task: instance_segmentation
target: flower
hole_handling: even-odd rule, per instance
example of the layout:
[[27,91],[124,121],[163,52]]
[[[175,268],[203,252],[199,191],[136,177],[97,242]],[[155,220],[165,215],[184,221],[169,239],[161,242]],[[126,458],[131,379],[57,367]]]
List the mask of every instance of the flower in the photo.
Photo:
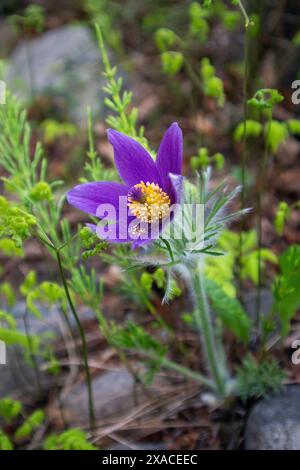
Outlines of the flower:
[[[103,220],[107,218],[107,212],[111,206],[113,210],[113,216],[109,218],[111,224],[107,226],[110,236],[105,237],[112,242],[133,242],[134,248],[151,241],[153,237],[152,225],[158,227],[159,234],[172,216],[172,205],[179,203],[182,183],[181,173],[182,169],[183,147],[182,132],[177,123],[173,123],[166,132],[159,147],[156,162],[143,146],[132,138],[112,129],[108,129],[108,139],[114,149],[114,156],[115,164],[123,183],[111,182],[94,182],[78,185],[68,192],[67,197],[69,204],[91,215]],[[97,225],[89,224],[87,225],[99,235]],[[123,206],[120,201],[126,202]]]

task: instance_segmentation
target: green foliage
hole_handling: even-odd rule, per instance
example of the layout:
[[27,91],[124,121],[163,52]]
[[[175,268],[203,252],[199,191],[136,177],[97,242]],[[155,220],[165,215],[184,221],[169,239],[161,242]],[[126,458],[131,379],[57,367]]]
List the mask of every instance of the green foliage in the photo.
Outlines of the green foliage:
[[17,324],[15,318],[10,314],[2,310],[0,310],[0,319],[1,323],[4,322],[12,329],[16,329],[17,328]]
[[200,42],[205,42],[207,38],[209,31],[209,25],[207,19],[208,15],[208,11],[204,8],[197,2],[192,2],[189,7],[190,27],[190,34],[194,37]]
[[147,142],[144,136],[144,130],[142,127],[137,130],[137,125],[138,111],[136,107],[131,107],[132,97],[132,93],[127,91],[122,92],[123,82],[122,77],[116,78],[117,72],[117,68],[111,66],[106,49],[105,48],[101,31],[99,26],[96,24],[96,32],[98,40],[98,43],[104,68],[103,74],[107,81],[107,83],[103,88],[109,97],[105,98],[104,102],[107,107],[115,113],[115,115],[110,115],[106,121],[108,125],[115,129],[139,140],[143,145],[147,146]]
[[22,32],[25,30],[27,32],[37,32],[39,33],[43,31],[45,22],[44,10],[40,5],[30,4],[24,10],[23,15],[11,15],[9,19],[11,23],[17,31]]
[[[16,321],[12,314],[9,313],[2,310],[0,310],[0,340],[4,341],[5,345],[16,345],[22,347],[26,353],[32,352],[36,353],[39,349],[40,344],[40,340],[37,336],[33,335],[29,337],[18,330]],[[28,343],[30,338],[30,344]]]
[[215,313],[221,320],[225,326],[227,328],[235,334],[235,336],[246,344],[249,342],[251,327],[251,320],[238,300],[226,295],[223,290],[216,282],[206,279],[206,285],[207,293],[211,303],[212,308]]
[[61,137],[74,137],[77,132],[77,127],[73,123],[67,122],[60,122],[53,119],[47,119],[42,122],[40,126],[44,134],[44,140],[46,144],[51,144]]
[[266,139],[268,147],[271,151],[275,153],[278,149],[281,144],[286,140],[289,135],[288,129],[286,123],[281,122],[274,120],[272,120],[269,125],[268,127],[265,127]]
[[[7,304],[7,306],[11,308],[12,307],[15,305],[16,299],[14,291],[10,283],[8,282],[2,282],[4,283],[0,284],[0,297],[4,297]],[[1,242],[0,245],[1,247]]]
[[241,141],[244,137],[244,135],[248,138],[252,137],[255,138],[259,137],[262,133],[263,129],[263,126],[258,122],[257,121],[248,119],[246,123],[242,122],[237,126],[234,132],[234,140],[237,141]]
[[241,17],[239,12],[237,11],[235,11],[225,10],[222,18],[224,26],[230,31],[231,31],[235,30],[237,26],[241,23]]
[[84,170],[86,177],[80,178],[80,182],[84,183],[90,181],[115,181],[119,178],[114,168],[106,168],[100,158],[95,148],[93,134],[93,128],[92,115],[91,108],[87,108],[88,139],[89,149],[88,147],[87,155],[88,161],[85,162]]
[[215,75],[215,69],[210,62],[209,58],[206,57],[201,60],[200,71],[200,75],[202,80],[203,88],[204,95],[214,98],[217,102],[219,106],[223,106],[225,101],[225,96],[224,92],[223,83],[221,79]]
[[49,202],[52,198],[52,192],[51,188],[48,183],[43,181],[39,181],[31,190],[29,194],[30,198],[34,201],[43,201],[48,200]]
[[299,47],[300,45],[300,31],[298,31],[294,36],[292,41],[294,45],[294,46]]
[[23,296],[27,296],[36,286],[37,282],[37,279],[36,272],[32,270],[30,271],[29,271],[20,287],[20,292]]
[[29,192],[40,181],[46,181],[47,162],[43,157],[41,145],[38,143],[35,148],[33,157],[31,157],[31,150],[30,146],[31,134],[31,129],[27,120],[26,114],[19,102],[8,90],[6,96],[6,105],[0,107],[0,165],[13,177],[4,180],[9,190],[19,195],[20,199],[28,204]]
[[87,272],[85,267],[81,265],[78,269],[73,271],[73,275],[71,281],[71,287],[74,292],[83,300],[86,305],[95,310],[99,309],[103,299],[103,282],[101,278],[97,275],[95,270],[93,269],[89,272]]
[[271,89],[267,88],[265,89],[261,89],[256,92],[253,97],[248,100],[248,104],[253,107],[259,110],[272,110],[275,105],[278,104],[283,101],[284,97],[281,95],[277,89]]
[[177,51],[166,51],[161,54],[162,69],[165,74],[172,76],[173,76],[177,74],[180,70],[182,67],[184,63],[184,57],[182,53]]
[[122,348],[132,350],[142,350],[151,352],[155,352],[158,356],[163,356],[166,351],[164,346],[158,341],[146,332],[143,327],[131,321],[129,321],[126,326],[126,328],[120,328],[116,326],[112,329],[112,335],[114,344]]
[[152,274],[147,272],[143,272],[140,278],[141,285],[143,286],[148,293],[150,295],[153,287],[153,283],[155,283],[156,284],[158,288],[162,289],[164,287],[165,283],[165,275],[164,271],[160,268],[159,268]]
[[[235,297],[235,289],[233,284],[234,276],[234,268],[236,267],[240,254],[240,235],[234,231],[225,230],[221,235],[218,242],[218,248],[227,255],[221,258],[208,258],[207,261],[205,271],[206,276],[221,286],[225,293],[231,297]],[[256,286],[258,282],[258,267],[259,253],[257,235],[255,231],[242,232],[242,238],[243,248],[241,262],[241,276],[243,280],[250,279]],[[269,262],[277,264],[277,257],[272,251],[265,248],[260,248],[260,257],[263,270],[265,267],[265,263]]]
[[121,280],[118,288],[119,292],[127,298],[131,300],[143,310],[147,309],[151,313],[155,314],[155,309],[149,297],[149,293],[141,283],[140,280],[141,269],[132,269],[136,261],[133,253],[130,247],[120,244],[115,247],[112,253],[102,252],[101,257],[102,260],[109,264],[118,265],[125,273]]
[[85,434],[82,430],[74,428],[66,431],[58,435],[51,435],[47,437],[45,441],[43,446],[45,450],[96,450],[96,447],[89,443]]
[[224,166],[225,162],[225,157],[220,153],[219,152],[213,155],[209,155],[209,152],[207,148],[203,147],[199,148],[198,153],[196,156],[192,156],[190,161],[190,165],[192,169],[192,170],[196,171],[197,170],[204,170],[208,168],[210,166],[214,166],[218,170],[222,170]]
[[244,137],[244,133],[247,138],[257,138],[262,135],[263,131],[268,147],[272,151],[270,152],[276,153],[279,147],[288,137],[291,134],[300,135],[300,128],[298,120],[291,120],[286,122],[281,122],[274,120],[272,120],[263,126],[260,122],[250,119],[246,121],[246,127],[244,122],[241,122],[236,128],[234,132],[234,141],[241,141]]
[[299,136],[300,134],[300,120],[296,119],[290,119],[286,121],[286,123],[288,127],[290,134],[295,134],[293,135]]
[[106,39],[109,46],[119,52],[122,52],[122,40],[121,33],[119,29],[115,27],[114,20],[117,16],[119,12],[117,9],[118,5],[113,3],[108,0],[83,0],[83,7],[89,18],[90,22],[92,26],[98,24]]
[[281,323],[282,335],[285,336],[289,333],[291,321],[300,306],[300,293],[299,289],[300,269],[300,245],[292,245],[279,257],[280,274],[275,279],[273,285],[273,292],[274,300],[273,311],[279,316]]
[[132,321],[129,321],[124,329],[115,325],[112,325],[111,337],[111,341],[113,345],[121,349],[142,353],[145,358],[144,362],[147,369],[144,379],[145,383],[149,384],[153,380],[153,376],[161,370],[162,363],[167,351],[165,346],[148,333],[145,330],[142,326],[138,325]]
[[21,347],[28,352],[30,350],[36,353],[39,349],[40,341],[39,337],[32,335],[30,337],[30,347],[28,341],[28,337],[24,334],[15,329],[0,327],[0,340],[4,341],[5,345],[17,345]]
[[288,205],[285,201],[283,201],[279,203],[275,216],[274,223],[274,224],[276,232],[278,235],[282,235],[284,230],[285,224],[288,219],[290,215],[291,211]]
[[30,436],[31,433],[42,425],[45,419],[45,416],[43,411],[39,409],[33,412],[24,422],[17,430],[15,434],[15,439],[18,440],[22,440]]
[[3,238],[1,239],[0,240],[0,252],[2,252],[4,256],[11,257],[23,257],[24,255],[23,249],[19,246],[17,246],[13,239],[7,238]]
[[[18,256],[22,255],[22,251],[20,249],[25,239],[29,237],[31,232],[31,228],[36,224],[36,219],[31,215],[26,212],[15,205],[13,205],[6,199],[2,196],[0,196],[0,239],[5,240],[2,244],[2,249],[8,250]],[[13,243],[5,241],[8,237]]]
[[26,303],[29,311],[34,314],[38,318],[42,318],[42,313],[35,303],[38,301],[45,304],[51,306],[55,304],[59,304],[63,306],[64,309],[66,309],[66,302],[64,289],[56,283],[52,282],[45,281],[39,285],[28,292],[26,296]]
[[0,417],[4,419],[6,423],[10,423],[17,417],[21,414],[22,410],[22,405],[20,401],[14,400],[10,398],[4,398],[0,400]]
[[238,392],[242,399],[246,400],[251,397],[258,398],[269,392],[275,392],[279,390],[284,380],[284,373],[277,362],[272,359],[266,359],[257,361],[250,355],[245,357],[241,366],[237,368],[237,385]]
[[176,43],[177,37],[175,33],[170,29],[166,28],[159,28],[155,33],[155,41],[158,48],[161,52],[165,52],[169,50]]
[[0,451],[2,451],[13,450],[13,445],[11,441],[7,435],[0,429]]

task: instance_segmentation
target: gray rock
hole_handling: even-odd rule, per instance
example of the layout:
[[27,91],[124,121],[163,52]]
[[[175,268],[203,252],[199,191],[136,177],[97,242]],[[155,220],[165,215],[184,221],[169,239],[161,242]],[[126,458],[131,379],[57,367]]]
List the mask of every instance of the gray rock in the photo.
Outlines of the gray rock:
[[38,97],[47,95],[60,103],[60,107],[66,114],[65,118],[73,120],[78,123],[86,124],[86,106],[91,106],[94,112],[104,115],[102,86],[104,82],[100,72],[100,53],[89,29],[82,26],[64,26],[47,32],[36,38],[19,44],[14,51],[10,59],[6,79],[9,87],[15,92],[26,102],[30,96]]
[[[15,392],[19,397],[28,393],[35,394],[41,393],[37,386],[37,379],[34,371],[26,359],[24,354],[24,350],[16,346],[8,346],[6,348],[6,365],[0,365],[0,372],[1,376],[0,385],[0,398]],[[29,334],[41,337],[49,332],[53,333],[54,337],[60,338],[62,333],[61,328],[67,328],[60,319],[60,314],[56,306],[47,309],[44,305],[38,305],[42,314],[42,318],[37,318],[32,314],[28,314],[27,319]],[[5,305],[1,305],[0,309],[11,311],[17,321],[18,331],[25,333],[25,327],[23,317],[26,310],[26,305],[24,301],[18,301],[12,309],[7,309]],[[52,378],[44,371],[40,370],[39,377],[43,387],[52,383]],[[80,313],[81,320],[89,320],[94,318],[94,314],[89,310],[82,310]],[[76,332],[76,326],[75,321],[71,315],[69,315],[69,322]],[[43,359],[35,358],[38,362],[42,363]]]
[[292,385],[285,387],[279,394],[272,394],[258,402],[251,411],[246,427],[245,446],[247,450],[300,450],[300,385]]
[[[95,413],[97,420],[109,419],[119,417],[123,414],[128,413],[137,405],[135,401],[135,383],[131,374],[126,370],[117,370],[103,373],[93,380],[93,396],[95,409]],[[88,410],[87,389],[85,383],[79,383],[63,400],[64,412],[67,419],[74,426],[81,426],[87,424]]]

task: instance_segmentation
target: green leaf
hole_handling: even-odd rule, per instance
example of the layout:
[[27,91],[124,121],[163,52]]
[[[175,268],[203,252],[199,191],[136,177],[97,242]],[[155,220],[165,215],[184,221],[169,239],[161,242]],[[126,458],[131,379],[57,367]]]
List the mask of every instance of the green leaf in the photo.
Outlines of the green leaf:
[[45,441],[43,446],[45,450],[96,450],[96,447],[89,443],[86,436],[84,432],[80,430],[75,428],[76,429],[71,429],[64,432],[58,435],[50,435]]
[[246,123],[242,122],[237,126],[234,132],[234,140],[236,141],[240,141],[244,138],[244,134],[245,134],[247,138],[252,137],[256,138],[260,136],[262,132],[263,128],[261,124],[258,122],[250,119],[246,121]]
[[20,401],[14,400],[10,398],[4,398],[0,400],[0,415],[8,424],[12,421],[21,413],[22,409],[22,405]]
[[224,290],[214,281],[206,279],[205,284],[212,308],[215,313],[222,321],[227,328],[235,334],[235,336],[245,343],[248,343],[250,334],[251,322],[249,317],[238,300],[225,294]]
[[296,119],[291,119],[287,121],[286,122],[286,123],[291,134],[293,134],[299,136],[300,134],[300,120]]
[[13,445],[8,436],[0,429],[0,450],[2,451],[13,450]]
[[287,125],[284,123],[274,120],[272,120],[269,125],[268,122],[265,126],[265,132],[268,146],[272,152],[276,152],[281,144],[285,141],[289,134]]
[[41,425],[45,419],[45,416],[43,411],[39,409],[35,411],[26,419],[26,420],[17,430],[15,434],[15,438],[19,440],[20,439],[21,440],[27,437],[36,429],[41,426]]
[[275,392],[279,390],[285,377],[285,373],[274,359],[264,359],[259,361],[255,360],[249,353],[244,359],[242,365],[237,368],[237,380],[238,392],[243,400],[253,397],[258,398],[271,391]]
[[157,47],[159,48],[161,52],[164,52],[170,49],[175,44],[176,40],[176,34],[171,30],[167,28],[160,28],[155,32],[155,36],[154,36]]
[[279,260],[280,270],[280,275],[275,278],[273,285],[274,304],[273,309],[280,317],[283,335],[287,335],[290,330],[290,324],[300,305],[300,291],[299,287],[300,273],[300,245],[292,245],[281,255]]
[[179,72],[183,65],[184,61],[184,57],[182,53],[181,52],[173,51],[166,51],[161,54],[161,60],[163,72],[167,74],[172,76],[177,74]]

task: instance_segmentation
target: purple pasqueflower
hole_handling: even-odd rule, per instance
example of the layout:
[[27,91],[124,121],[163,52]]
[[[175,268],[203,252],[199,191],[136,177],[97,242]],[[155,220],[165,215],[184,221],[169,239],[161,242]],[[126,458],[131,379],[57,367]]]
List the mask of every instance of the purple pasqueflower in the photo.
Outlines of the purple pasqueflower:
[[[108,129],[108,139],[114,149],[114,155],[115,165],[124,184],[113,182],[93,182],[78,185],[68,192],[67,197],[69,204],[89,214],[103,219],[104,215],[98,208],[111,206],[115,211],[109,227],[110,233],[113,228],[115,236],[107,237],[110,242],[133,242],[134,247],[150,242],[152,238],[151,226],[157,224],[159,233],[170,218],[172,205],[179,203],[182,183],[182,175],[183,142],[181,130],[177,123],[173,123],[166,132],[159,147],[156,162],[143,146],[132,138],[112,129]],[[125,201],[126,215],[121,209],[120,200]],[[96,225],[88,224],[90,228],[98,233]]]

